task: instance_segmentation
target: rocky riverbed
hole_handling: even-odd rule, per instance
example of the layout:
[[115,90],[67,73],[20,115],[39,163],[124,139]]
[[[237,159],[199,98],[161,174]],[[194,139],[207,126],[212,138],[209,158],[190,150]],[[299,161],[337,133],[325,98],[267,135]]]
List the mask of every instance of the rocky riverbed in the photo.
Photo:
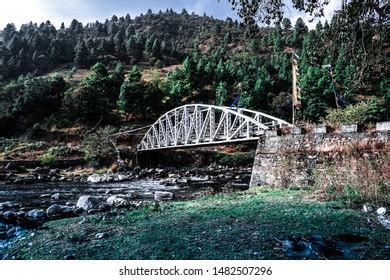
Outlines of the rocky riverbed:
[[92,174],[83,174],[67,173],[69,176],[64,176],[64,172],[54,169],[38,168],[27,170],[22,174],[10,173],[0,185],[0,251],[19,239],[30,233],[25,230],[38,228],[50,220],[91,214],[106,213],[118,211],[129,211],[136,208],[142,207],[147,204],[170,200],[186,200],[195,198],[205,193],[214,193],[248,189],[251,173],[251,168],[232,168],[220,166],[211,166],[207,168],[167,169],[144,169],[136,168],[131,171],[118,173]]

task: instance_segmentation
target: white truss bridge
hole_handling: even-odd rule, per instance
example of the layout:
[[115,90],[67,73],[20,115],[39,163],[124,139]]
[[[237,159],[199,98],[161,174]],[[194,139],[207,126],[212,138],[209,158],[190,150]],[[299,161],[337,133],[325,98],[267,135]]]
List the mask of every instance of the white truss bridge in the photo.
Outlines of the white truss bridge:
[[235,109],[210,105],[196,104],[191,104],[176,108],[166,113],[157,120],[148,130],[138,147],[138,151],[143,151],[209,145],[214,145],[244,141],[255,141],[267,130],[274,129],[286,126],[292,126],[287,122],[263,113],[241,108]]

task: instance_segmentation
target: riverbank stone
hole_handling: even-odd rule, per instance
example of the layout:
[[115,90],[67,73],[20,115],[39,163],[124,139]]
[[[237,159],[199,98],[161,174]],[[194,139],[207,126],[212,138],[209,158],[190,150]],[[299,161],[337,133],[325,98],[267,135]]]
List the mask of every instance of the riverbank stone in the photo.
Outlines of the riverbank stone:
[[46,211],[46,215],[50,218],[55,218],[59,217],[63,214],[63,210],[60,205],[55,204],[53,205],[51,205]]
[[109,206],[114,207],[127,207],[129,204],[125,197],[125,195],[112,195],[114,196],[110,196],[106,201]]
[[77,202],[77,207],[81,208],[86,211],[91,210],[96,210],[100,208],[103,204],[103,203],[99,198],[92,196],[85,195],[80,197]]
[[16,218],[16,214],[12,211],[6,211],[3,213],[3,217],[5,220],[9,220],[10,221],[15,219]]
[[170,192],[156,191],[154,194],[154,200],[157,201],[164,201],[173,200],[174,198],[174,193]]
[[386,214],[386,209],[387,208],[381,207],[376,210],[378,211],[376,211],[378,215],[382,216]]
[[33,209],[27,213],[27,217],[29,220],[36,221],[40,221],[45,219],[46,217],[46,212],[44,210],[40,209]]

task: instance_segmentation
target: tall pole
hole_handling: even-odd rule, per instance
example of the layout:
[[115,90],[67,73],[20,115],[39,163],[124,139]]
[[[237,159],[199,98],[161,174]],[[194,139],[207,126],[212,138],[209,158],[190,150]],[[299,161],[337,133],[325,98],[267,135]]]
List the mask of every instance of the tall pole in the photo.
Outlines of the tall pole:
[[295,125],[296,112],[296,108],[300,106],[301,104],[301,99],[300,88],[298,83],[299,69],[298,70],[299,57],[294,51],[292,54],[292,105],[292,124]]

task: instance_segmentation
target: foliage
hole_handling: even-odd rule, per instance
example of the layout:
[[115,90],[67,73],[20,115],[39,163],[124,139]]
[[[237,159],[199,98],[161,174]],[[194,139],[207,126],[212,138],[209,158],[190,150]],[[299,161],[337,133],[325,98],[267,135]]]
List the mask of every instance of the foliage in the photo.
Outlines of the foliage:
[[129,74],[128,80],[123,83],[120,89],[120,93],[118,101],[118,105],[119,109],[128,113],[139,114],[145,113],[144,112],[143,99],[143,95],[144,87],[141,81],[141,74],[140,69],[135,65]]
[[115,159],[115,150],[113,134],[116,133],[116,129],[110,126],[107,126],[103,128],[99,128],[96,132],[92,133],[86,135],[83,141],[82,146],[85,153],[85,158],[90,164],[99,166],[102,165],[109,165],[113,163]]
[[371,100],[371,101],[356,103],[358,104],[348,106],[344,109],[332,109],[328,110],[324,122],[328,124],[338,125],[345,124],[362,124],[370,121],[374,121],[378,120],[381,113],[381,104],[378,103],[377,100]]
[[[386,229],[377,223],[367,223],[368,216],[362,214],[360,210],[347,209],[338,203],[329,202],[307,201],[308,193],[304,191],[282,190],[264,187],[256,187],[247,191],[228,194],[206,195],[194,200],[169,203],[151,204],[104,220],[98,215],[49,222],[47,226],[51,229],[42,232],[33,239],[35,246],[29,247],[32,238],[27,238],[12,246],[9,254],[19,259],[62,259],[69,251],[70,247],[77,251],[77,259],[157,259],[244,259],[289,259],[282,251],[275,249],[279,241],[292,237],[302,237],[320,233],[327,238],[341,234],[350,233],[367,236],[368,241],[363,241],[358,252],[350,257],[357,259],[389,259],[388,250],[383,244],[390,243],[390,237]],[[97,248],[95,235],[100,232],[108,232],[108,236]],[[87,219],[87,223],[79,223],[83,219]]]
[[41,121],[46,117],[54,113],[60,109],[62,105],[63,94],[67,86],[64,80],[61,76],[55,75],[51,77],[37,78],[32,78],[31,76],[21,77],[16,81],[11,82],[0,90],[0,103],[3,103],[4,109],[4,113],[18,121],[18,126],[30,126],[36,122]]
[[216,164],[224,166],[252,166],[254,160],[255,154],[254,152],[244,153],[236,153],[230,154],[219,152],[214,152],[211,157],[211,158]]
[[51,150],[50,149],[49,151],[45,153],[41,156],[40,155],[39,160],[43,163],[41,164],[46,165],[48,166],[52,165],[55,160],[57,159],[55,155],[51,152]]
[[[302,107],[297,116],[298,121],[318,121],[326,116],[328,110],[336,108],[336,99],[342,109],[356,102],[358,96],[365,100],[374,96],[385,102],[377,120],[388,119],[390,97],[385,60],[388,26],[381,29],[368,16],[359,20],[363,5],[349,2],[347,16],[336,14],[331,22],[319,23],[311,31],[300,17],[293,23],[287,18],[271,28],[259,28],[254,34],[251,28],[230,19],[220,20],[205,16],[190,15],[186,12],[179,14],[171,10],[159,13],[152,12],[134,18],[114,16],[105,22],[94,22],[85,26],[75,19],[69,27],[62,26],[58,31],[49,21],[38,26],[32,23],[24,25],[18,30],[11,23],[4,28],[5,48],[1,50],[5,58],[4,77],[9,79],[28,72],[38,75],[72,61],[78,68],[85,68],[95,64],[90,73],[79,85],[74,78],[71,87],[58,85],[58,89],[48,89],[46,78],[33,78],[29,74],[0,87],[0,130],[4,131],[7,123],[22,123],[24,128],[38,122],[47,122],[52,115],[69,123],[76,121],[94,125],[98,122],[109,123],[119,110],[140,118],[150,118],[176,106],[193,102],[229,105],[234,96],[241,95],[240,106],[255,109],[287,120],[291,118],[291,65],[292,51],[299,55],[299,80],[302,96]],[[169,73],[165,79],[143,80],[140,66],[160,68],[178,64],[182,65]],[[137,66],[128,72],[128,65]],[[68,74],[74,77],[75,69]],[[322,65],[331,65],[325,69]],[[26,90],[25,83],[30,90]]]
[[96,122],[100,120],[106,120],[110,117],[111,111],[114,105],[111,101],[114,94],[112,94],[113,86],[112,86],[115,81],[116,77],[115,75],[110,77],[107,70],[103,64],[99,63],[91,67],[91,74],[83,80],[79,87],[72,88],[65,93],[64,106],[71,118],[80,118],[88,122]]
[[[307,14],[313,18],[325,16],[324,8],[329,5],[330,1],[301,1],[297,0],[289,1],[275,1],[255,0],[251,1],[243,0],[227,0],[231,3],[233,10],[237,11],[238,16],[241,17],[246,24],[254,25],[258,22],[269,24],[273,22],[279,23],[284,17],[286,7],[292,3],[292,8],[296,10]],[[350,19],[355,17],[360,18],[367,19],[379,18],[383,20],[386,16],[386,7],[387,2],[384,0],[354,1],[340,0],[341,4],[341,11],[345,17]]]

